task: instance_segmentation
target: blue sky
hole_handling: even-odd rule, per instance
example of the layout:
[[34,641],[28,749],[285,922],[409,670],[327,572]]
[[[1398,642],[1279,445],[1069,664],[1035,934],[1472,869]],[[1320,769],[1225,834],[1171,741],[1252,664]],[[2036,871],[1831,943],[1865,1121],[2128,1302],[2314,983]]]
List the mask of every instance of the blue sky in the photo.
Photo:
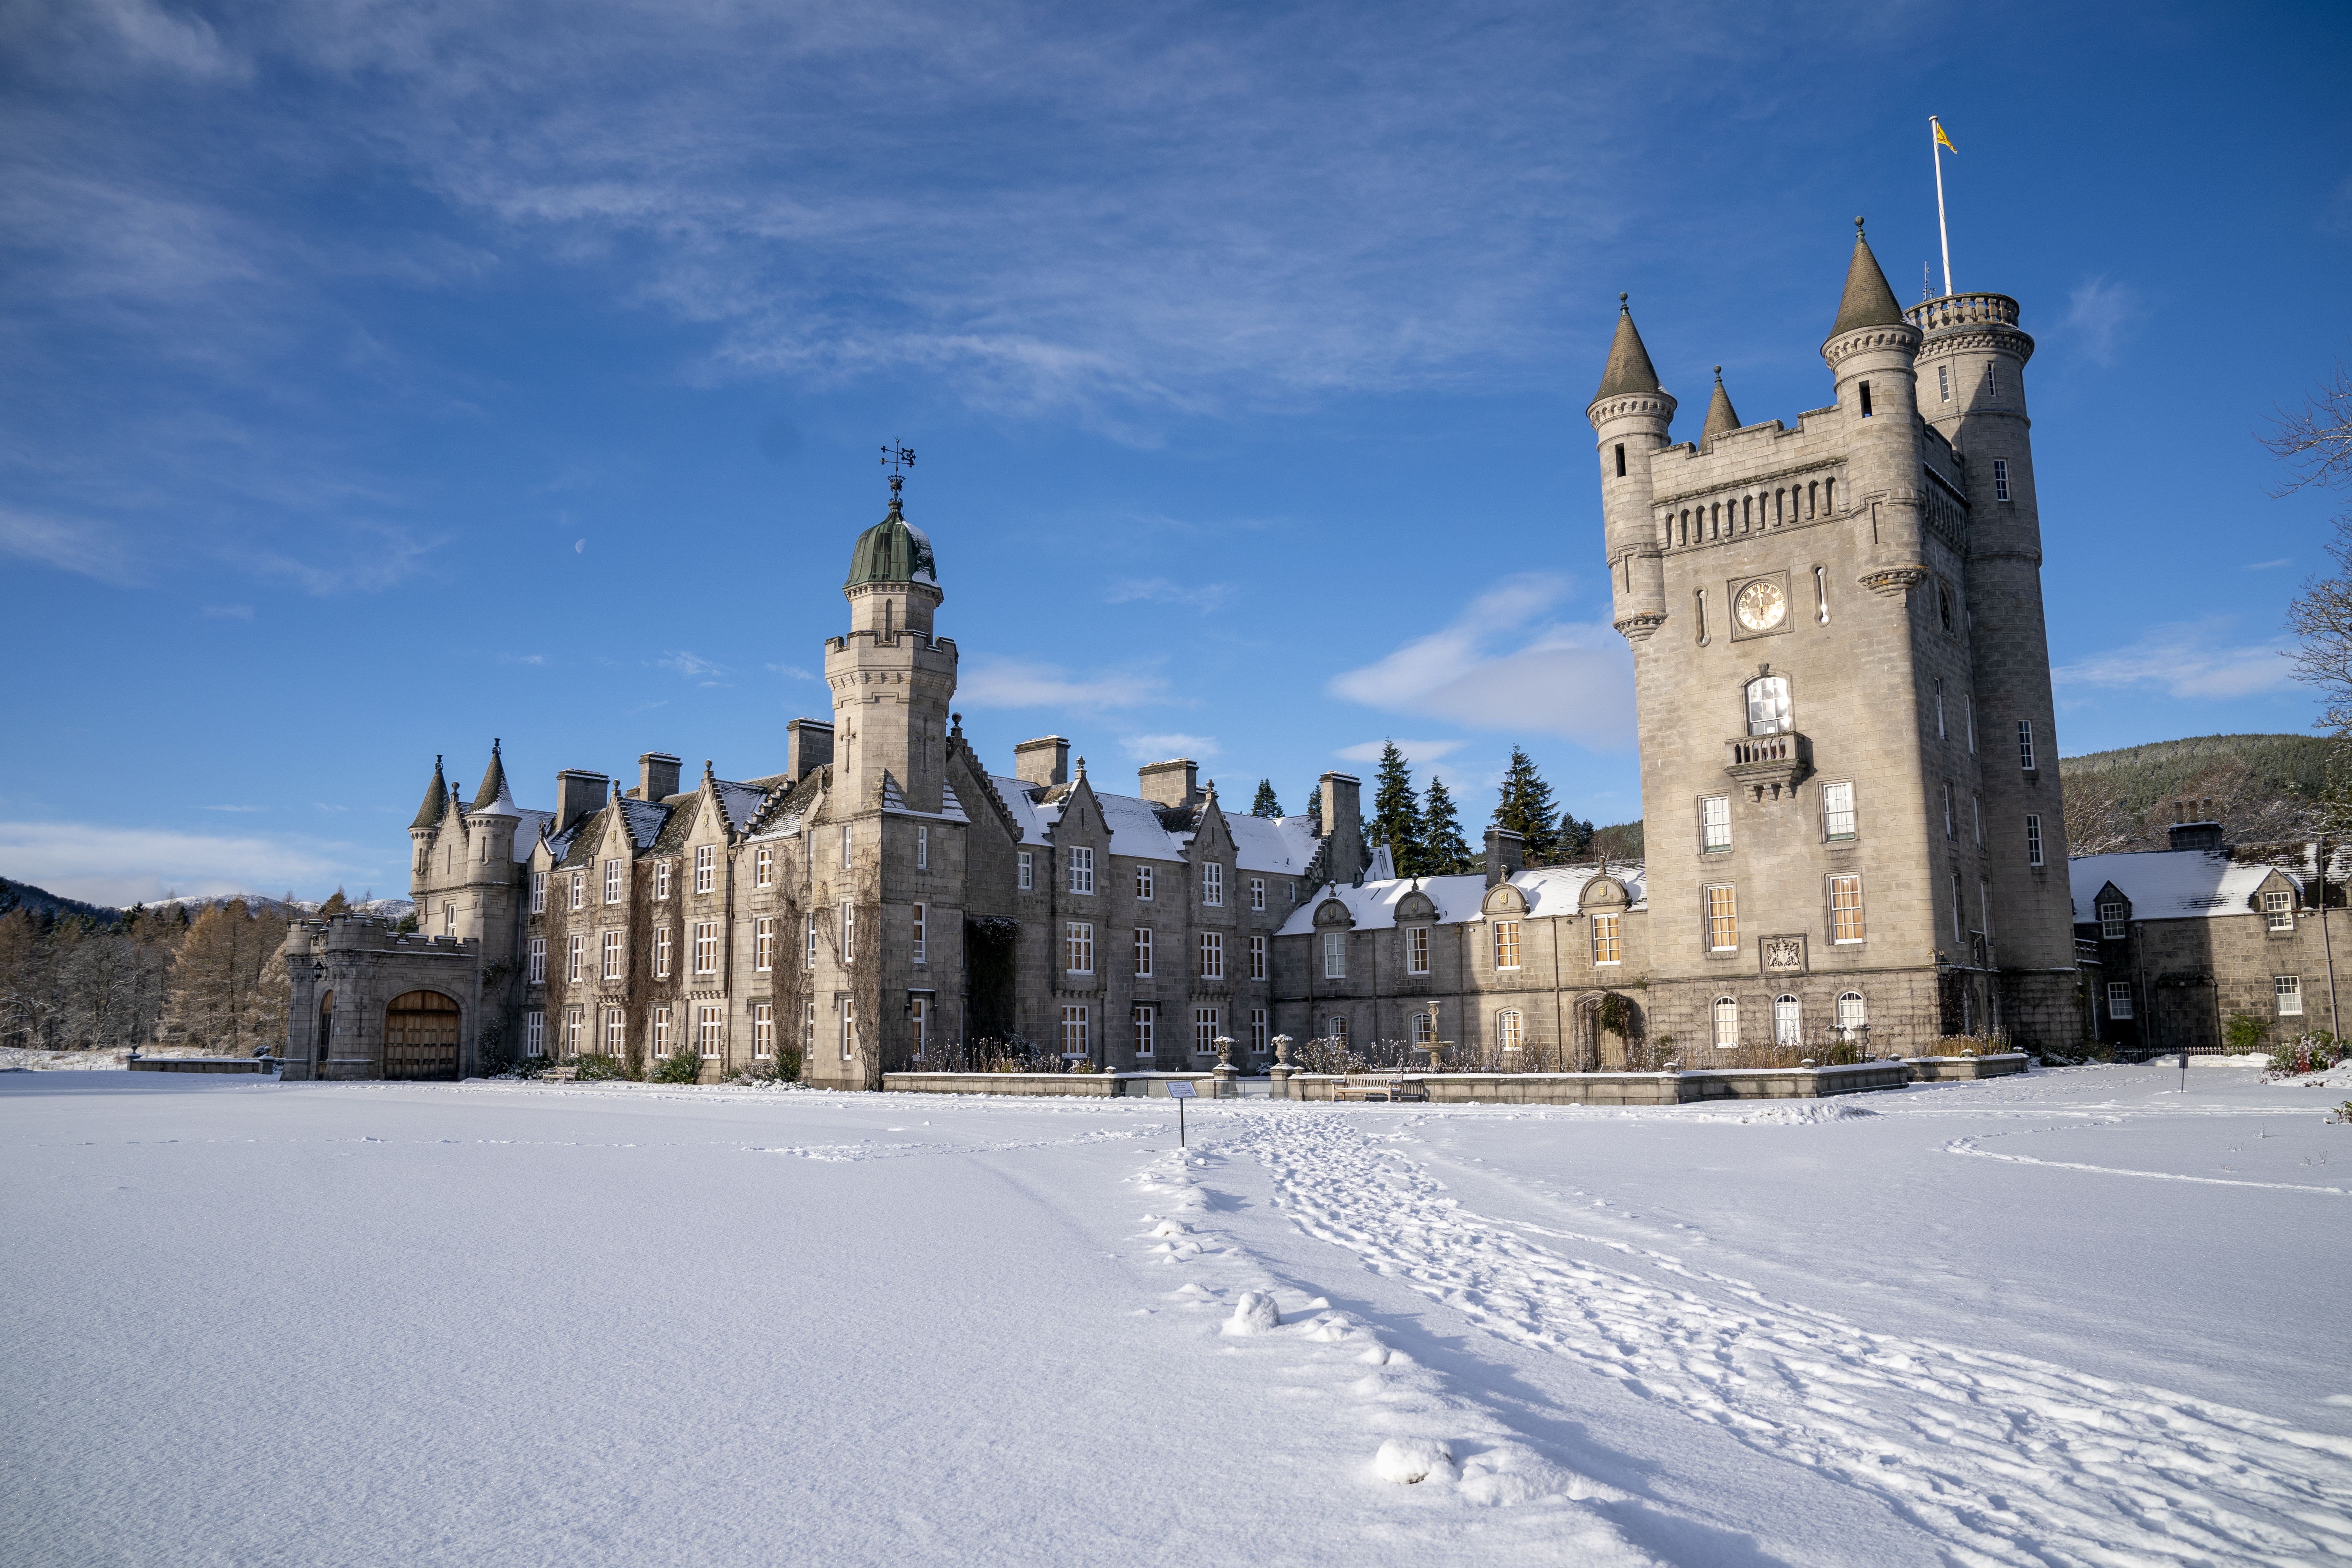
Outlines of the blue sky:
[[550,803],[557,768],[625,770],[655,748],[740,778],[781,768],[786,721],[827,710],[819,668],[852,539],[884,510],[877,447],[896,437],[919,449],[908,510],[936,540],[968,732],[999,767],[1028,735],[1070,734],[1099,781],[1184,752],[1238,801],[1265,774],[1296,810],[1314,776],[1397,739],[1454,784],[1475,830],[1511,744],[1528,746],[1568,805],[1604,823],[1638,815],[1627,659],[1609,620],[1586,403],[1622,288],[1693,435],[1717,362],[1744,419],[1789,418],[1830,398],[1820,357],[1857,212],[1906,299],[1936,245],[1926,115],[1941,112],[1962,153],[1948,164],[1956,284],[2016,295],[2040,348],[2029,370],[2064,751],[2228,730],[2302,730],[2314,708],[2277,656],[2284,604],[2324,559],[2330,497],[2274,498],[2261,424],[2352,352],[2343,291],[2352,274],[2352,16],[2340,5],[1217,6],[318,4],[300,7],[27,0],[0,12],[0,579],[16,658],[0,784],[0,872],[104,900],[236,888],[404,891],[404,828],[438,752],[469,792],[497,734],[526,805]]

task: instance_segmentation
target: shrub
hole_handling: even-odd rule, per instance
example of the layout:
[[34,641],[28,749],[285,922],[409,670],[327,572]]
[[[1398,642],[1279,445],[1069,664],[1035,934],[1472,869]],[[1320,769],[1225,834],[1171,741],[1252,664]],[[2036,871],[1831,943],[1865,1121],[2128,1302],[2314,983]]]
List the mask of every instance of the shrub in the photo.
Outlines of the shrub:
[[682,1046],[679,1049],[660,1059],[648,1076],[651,1081],[667,1084],[688,1084],[697,1082],[700,1073],[700,1057],[691,1046]]
[[754,1060],[749,1067],[738,1071],[730,1081],[746,1086],[798,1083],[802,1064],[801,1053],[796,1049],[785,1049],[773,1058]]
[[2223,1031],[2223,1043],[2226,1054],[2247,1054],[2262,1050],[2272,1027],[2270,1020],[2247,1013],[2238,1013],[2228,1019]]
[[2281,1079],[2324,1071],[2341,1063],[2347,1057],[2346,1046],[2324,1029],[2279,1044],[2270,1051],[2270,1078]]
[[577,1079],[583,1081],[620,1079],[626,1077],[625,1065],[620,1059],[608,1055],[587,1053],[574,1058]]

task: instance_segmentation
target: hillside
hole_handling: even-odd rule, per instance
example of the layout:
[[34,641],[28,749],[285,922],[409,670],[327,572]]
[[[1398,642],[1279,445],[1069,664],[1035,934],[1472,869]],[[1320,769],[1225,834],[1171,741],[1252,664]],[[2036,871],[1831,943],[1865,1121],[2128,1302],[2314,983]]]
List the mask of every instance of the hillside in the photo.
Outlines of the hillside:
[[59,917],[82,917],[110,925],[120,920],[122,912],[120,909],[91,904],[57,895],[37,886],[0,878],[0,916],[22,909],[53,919]]
[[2189,738],[2064,758],[2060,763],[2070,849],[2076,855],[2166,847],[2173,802],[2210,799],[2230,839],[2241,843],[2286,840],[2304,837],[2313,829],[2313,805],[2325,784],[2331,742],[2321,737],[2284,734],[2245,734]]

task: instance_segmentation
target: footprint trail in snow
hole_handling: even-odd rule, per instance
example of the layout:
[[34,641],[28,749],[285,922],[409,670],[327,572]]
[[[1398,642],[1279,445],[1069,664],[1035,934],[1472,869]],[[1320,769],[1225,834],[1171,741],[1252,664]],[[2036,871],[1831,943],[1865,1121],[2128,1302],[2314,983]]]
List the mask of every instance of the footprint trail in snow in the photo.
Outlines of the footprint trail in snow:
[[1966,1564],[2297,1563],[2352,1555],[2352,1441],[2158,1388],[2109,1381],[2025,1357],[1877,1333],[1654,1254],[1649,1279],[1546,1247],[1528,1233],[1575,1248],[1621,1250],[1593,1238],[1489,1219],[1461,1207],[1423,1167],[1349,1118],[1323,1112],[1273,1112],[1252,1118],[1223,1148],[1263,1161],[1288,1213],[1307,1233],[1358,1253],[1367,1267],[1402,1279],[1496,1335],[1574,1359],[1641,1397],[1666,1402],[1757,1448],[1875,1492]]

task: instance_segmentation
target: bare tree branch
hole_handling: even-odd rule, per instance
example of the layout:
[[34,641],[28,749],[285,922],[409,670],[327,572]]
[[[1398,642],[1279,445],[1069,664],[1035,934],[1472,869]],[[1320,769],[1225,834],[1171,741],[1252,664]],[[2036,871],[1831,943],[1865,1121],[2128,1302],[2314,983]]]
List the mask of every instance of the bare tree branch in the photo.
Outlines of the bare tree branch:
[[2325,381],[2299,412],[2281,411],[2273,425],[2273,434],[2261,438],[2264,446],[2295,472],[2294,479],[2271,491],[2275,496],[2284,496],[2310,485],[2339,489],[2352,484],[2352,377],[2339,361],[2331,379]]

